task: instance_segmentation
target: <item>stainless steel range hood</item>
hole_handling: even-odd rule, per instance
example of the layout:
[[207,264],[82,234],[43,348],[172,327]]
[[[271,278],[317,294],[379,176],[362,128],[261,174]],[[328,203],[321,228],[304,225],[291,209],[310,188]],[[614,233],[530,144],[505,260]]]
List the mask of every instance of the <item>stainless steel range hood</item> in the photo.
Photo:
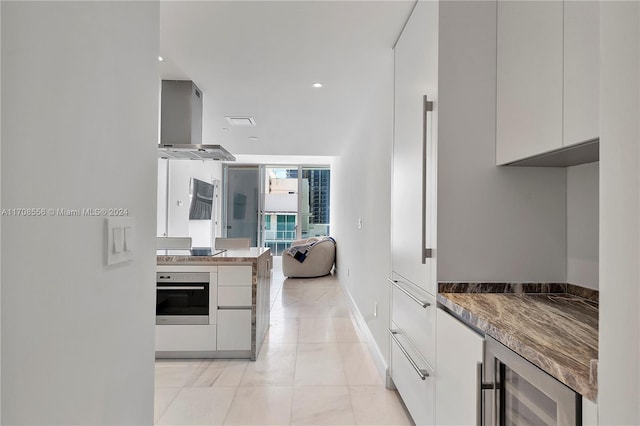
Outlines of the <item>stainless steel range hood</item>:
[[161,140],[158,153],[160,158],[179,159],[189,159],[235,161],[235,157],[219,145],[202,145],[202,92],[192,81],[182,80],[163,80],[161,96]]

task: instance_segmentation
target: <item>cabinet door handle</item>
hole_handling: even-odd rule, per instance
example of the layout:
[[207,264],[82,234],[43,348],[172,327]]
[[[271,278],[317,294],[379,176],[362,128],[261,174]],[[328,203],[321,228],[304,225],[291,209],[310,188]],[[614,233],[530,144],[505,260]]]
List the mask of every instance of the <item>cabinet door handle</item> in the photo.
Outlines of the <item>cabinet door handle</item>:
[[424,308],[426,308],[431,305],[431,303],[421,300],[399,285],[397,280],[393,280],[389,278],[387,280],[393,285],[410,298]]
[[477,363],[476,386],[476,426],[483,426],[483,405],[482,407],[483,402],[482,375],[483,365],[482,361]]
[[[477,426],[482,426],[484,423],[484,400],[483,391],[488,390],[496,390],[496,385],[493,383],[489,383],[483,382],[483,362],[477,362],[476,379],[476,422]],[[495,396],[494,397],[494,401],[496,401]],[[494,420],[493,424],[496,424]],[[495,408],[494,411],[495,414]]]
[[431,248],[427,248],[426,234],[427,220],[427,199],[426,195],[427,185],[427,150],[428,128],[428,121],[427,119],[428,113],[433,111],[433,101],[429,101],[427,95],[424,95],[423,100],[423,125],[422,158],[422,192],[421,190],[422,198],[422,251],[421,256],[422,264],[426,264],[426,260],[433,257],[433,251]]
[[429,376],[429,372],[424,369],[420,369],[416,362],[412,358],[400,342],[396,336],[396,334],[400,334],[400,331],[388,329],[390,335],[401,351],[405,356],[420,378],[424,380]]

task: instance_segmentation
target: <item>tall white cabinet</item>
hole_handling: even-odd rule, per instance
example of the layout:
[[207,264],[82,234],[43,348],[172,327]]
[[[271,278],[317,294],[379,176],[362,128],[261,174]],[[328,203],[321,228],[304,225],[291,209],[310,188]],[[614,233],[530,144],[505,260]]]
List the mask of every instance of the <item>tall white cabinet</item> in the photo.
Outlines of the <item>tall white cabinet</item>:
[[437,118],[438,30],[438,2],[419,1],[394,49],[395,65],[395,93],[392,200],[392,263],[394,273],[398,279],[418,286],[431,294],[435,294],[433,258],[426,250],[435,248],[435,210]]
[[392,274],[390,281],[392,305],[390,331],[391,344],[390,363],[390,376],[416,424],[434,424],[435,333],[435,295],[437,291],[435,272],[434,248],[435,243],[437,119],[438,90],[438,18],[439,2],[421,0],[416,6],[395,47],[395,92],[392,200]]

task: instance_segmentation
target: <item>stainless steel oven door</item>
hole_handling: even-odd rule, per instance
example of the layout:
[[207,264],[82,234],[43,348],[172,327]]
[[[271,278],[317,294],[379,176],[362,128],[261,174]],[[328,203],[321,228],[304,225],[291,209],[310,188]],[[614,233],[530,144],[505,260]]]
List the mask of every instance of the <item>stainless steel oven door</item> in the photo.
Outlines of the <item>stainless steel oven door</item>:
[[209,273],[193,272],[180,272],[178,273],[157,273],[156,298],[156,324],[161,325],[175,324],[179,325],[192,324],[209,324],[209,292],[210,278]]
[[484,371],[484,381],[488,391],[484,391],[482,420],[483,424],[491,424],[497,426],[524,425],[565,425],[576,426],[581,424],[581,399],[580,395],[503,345],[490,337],[486,336]]

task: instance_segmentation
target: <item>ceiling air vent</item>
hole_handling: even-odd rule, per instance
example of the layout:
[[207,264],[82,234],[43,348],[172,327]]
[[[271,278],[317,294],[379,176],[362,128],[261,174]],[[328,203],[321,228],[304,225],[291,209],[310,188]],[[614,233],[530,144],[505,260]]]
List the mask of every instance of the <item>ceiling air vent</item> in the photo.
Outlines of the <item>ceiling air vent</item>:
[[226,116],[225,118],[230,125],[237,126],[256,126],[255,121],[252,117],[234,116]]

